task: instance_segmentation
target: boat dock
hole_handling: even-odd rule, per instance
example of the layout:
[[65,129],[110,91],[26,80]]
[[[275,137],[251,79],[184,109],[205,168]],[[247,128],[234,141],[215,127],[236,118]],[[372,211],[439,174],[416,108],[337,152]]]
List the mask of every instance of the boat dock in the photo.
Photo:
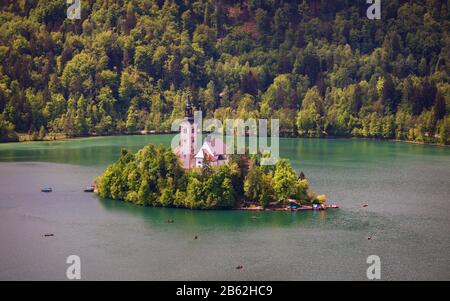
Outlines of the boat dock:
[[300,206],[295,208],[291,207],[268,208],[264,208],[260,206],[248,207],[243,207],[237,208],[237,210],[252,211],[286,211],[290,212],[307,211],[322,211],[330,209],[339,209],[338,205],[333,204],[331,205],[318,205],[320,206],[308,205]]

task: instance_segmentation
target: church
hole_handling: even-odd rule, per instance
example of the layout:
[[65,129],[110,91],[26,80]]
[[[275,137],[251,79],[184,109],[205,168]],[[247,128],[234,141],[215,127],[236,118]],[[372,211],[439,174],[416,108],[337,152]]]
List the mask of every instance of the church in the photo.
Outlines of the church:
[[181,163],[181,165],[184,169],[201,168],[206,161],[211,166],[219,166],[229,161],[226,152],[226,145],[221,138],[207,137],[199,149],[198,150],[197,143],[202,141],[202,129],[199,129],[197,124],[194,119],[193,109],[188,98],[185,109],[185,116],[183,121],[180,126],[179,145],[174,151]]

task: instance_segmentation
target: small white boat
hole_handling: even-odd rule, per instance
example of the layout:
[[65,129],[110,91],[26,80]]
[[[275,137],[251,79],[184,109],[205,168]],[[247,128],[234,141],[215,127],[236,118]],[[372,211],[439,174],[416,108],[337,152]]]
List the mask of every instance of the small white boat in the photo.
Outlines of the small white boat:
[[95,188],[94,186],[88,186],[90,187],[86,187],[84,190],[84,192],[90,192],[88,193],[94,192]]

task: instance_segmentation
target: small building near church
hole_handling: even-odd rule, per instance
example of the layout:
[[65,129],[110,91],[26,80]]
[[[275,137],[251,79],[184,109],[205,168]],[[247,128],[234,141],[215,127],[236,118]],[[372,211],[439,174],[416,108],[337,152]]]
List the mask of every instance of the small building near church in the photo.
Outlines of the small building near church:
[[188,98],[185,109],[185,116],[183,121],[180,126],[179,146],[174,151],[180,161],[181,165],[184,169],[199,168],[203,166],[204,162],[208,162],[212,166],[219,166],[224,163],[228,162],[227,147],[220,137],[207,137],[198,151],[196,151],[197,139],[202,137],[202,131],[198,129],[197,125],[194,121],[193,109]]
[[194,158],[195,158],[195,163],[196,167],[202,167],[205,160],[212,166],[218,166],[227,162],[228,162],[228,158],[226,154],[226,145],[219,139],[207,139],[203,144],[201,148],[197,153]]

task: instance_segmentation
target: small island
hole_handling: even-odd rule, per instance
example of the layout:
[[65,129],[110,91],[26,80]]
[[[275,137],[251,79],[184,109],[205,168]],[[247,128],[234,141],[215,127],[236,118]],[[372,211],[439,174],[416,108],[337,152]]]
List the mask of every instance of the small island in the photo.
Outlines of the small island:
[[193,110],[188,97],[186,105],[184,122],[180,126],[180,134],[177,147],[173,149],[169,147],[149,145],[134,154],[124,149],[118,161],[107,168],[103,175],[97,179],[95,191],[102,197],[126,201],[145,206],[186,208],[195,209],[283,210],[297,211],[302,210],[321,210],[338,207],[325,205],[326,195],[317,195],[310,190],[309,184],[302,171],[298,176],[288,160],[280,158],[275,165],[260,164],[267,156],[260,154],[228,154],[226,146],[219,137],[205,139],[200,149],[196,150],[195,146],[201,137],[201,131],[195,121]]
[[254,155],[233,155],[228,162],[219,166],[212,166],[205,161],[201,168],[183,169],[178,158],[172,151],[170,147],[147,145],[135,154],[123,149],[119,160],[108,167],[104,173],[96,181],[96,190],[99,196],[116,200],[121,200],[144,206],[185,208],[192,209],[233,209],[256,210],[287,210],[324,209],[337,206],[325,206],[326,196],[313,193],[304,174],[297,175],[288,160],[280,159],[275,166],[265,166],[260,164],[261,157]]

